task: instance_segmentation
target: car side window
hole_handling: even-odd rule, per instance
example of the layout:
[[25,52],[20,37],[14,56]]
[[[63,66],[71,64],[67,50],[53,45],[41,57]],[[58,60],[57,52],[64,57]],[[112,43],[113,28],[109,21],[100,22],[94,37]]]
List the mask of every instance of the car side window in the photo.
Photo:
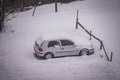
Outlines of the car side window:
[[69,40],[60,40],[62,46],[68,46],[73,45],[75,44],[71,41]]
[[49,41],[48,46],[48,47],[52,47],[59,46],[59,42],[57,41]]

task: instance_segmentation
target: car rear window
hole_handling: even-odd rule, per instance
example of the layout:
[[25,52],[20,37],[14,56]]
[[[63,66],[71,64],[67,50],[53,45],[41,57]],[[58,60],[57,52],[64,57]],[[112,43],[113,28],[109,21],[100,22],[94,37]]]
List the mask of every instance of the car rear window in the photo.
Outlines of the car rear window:
[[35,44],[36,48],[39,48],[39,43],[38,45],[36,41]]
[[59,42],[57,41],[49,41],[48,46],[49,47],[55,47],[53,46],[57,45],[59,46]]
[[40,45],[36,42],[35,41],[35,46],[38,48],[42,46],[43,45],[43,41]]

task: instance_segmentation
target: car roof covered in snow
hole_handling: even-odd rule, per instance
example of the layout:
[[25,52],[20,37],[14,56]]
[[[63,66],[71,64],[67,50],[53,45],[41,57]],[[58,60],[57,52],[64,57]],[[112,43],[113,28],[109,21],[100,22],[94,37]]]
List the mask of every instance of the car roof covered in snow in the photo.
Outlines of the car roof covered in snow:
[[63,34],[45,34],[40,36],[36,39],[37,43],[39,41],[46,41],[53,40],[66,39],[70,39],[70,36]]
[[36,42],[41,43],[44,41],[57,40],[59,40],[64,39],[73,41],[75,44],[83,44],[90,45],[91,44],[89,40],[88,40],[83,37],[77,35],[65,34],[59,34],[55,33],[57,34],[46,34],[42,35],[36,39]]

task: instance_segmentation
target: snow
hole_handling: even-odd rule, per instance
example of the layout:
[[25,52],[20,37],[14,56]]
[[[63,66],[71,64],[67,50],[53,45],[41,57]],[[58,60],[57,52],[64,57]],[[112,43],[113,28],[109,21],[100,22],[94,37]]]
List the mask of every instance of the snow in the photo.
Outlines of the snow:
[[[86,0],[82,1],[76,1],[71,3],[65,4],[58,4],[58,11],[56,14],[54,11],[54,4],[49,4],[37,7],[36,10],[34,17],[32,14],[33,9],[28,11],[17,13],[12,14],[7,18],[11,20],[5,22],[5,24],[4,31],[0,33],[0,80],[49,80],[102,80],[120,80],[120,75],[119,77],[120,71],[119,67],[120,65],[120,58],[119,60],[120,54],[119,55],[120,49],[120,44],[119,46],[120,39],[119,35],[120,27],[120,4],[119,6],[120,2],[119,0]],[[94,46],[96,51],[94,55],[86,56],[81,56],[65,57],[52,59],[48,60],[36,59],[33,55],[34,52],[33,47],[35,40],[41,35],[52,33],[54,34],[57,33],[64,33],[79,36],[81,36],[87,39],[89,39],[89,37],[79,26],[79,30],[75,30],[76,16],[77,9],[79,9],[79,22],[86,28],[98,37],[103,41],[106,48],[109,56],[110,56],[111,51],[113,51],[113,62],[108,62],[106,59],[105,55],[102,50],[99,50],[99,43],[95,40],[92,37],[92,42]]]
[[61,39],[65,39],[73,41],[76,45],[83,45],[86,46],[84,45],[91,46],[92,45],[90,40],[80,36],[74,33],[73,34],[69,33],[70,34],[63,32],[65,33],[58,32],[54,33],[56,32],[52,33],[45,33],[36,39],[36,43],[37,41],[39,45],[40,43],[41,45],[42,41],[55,40]]

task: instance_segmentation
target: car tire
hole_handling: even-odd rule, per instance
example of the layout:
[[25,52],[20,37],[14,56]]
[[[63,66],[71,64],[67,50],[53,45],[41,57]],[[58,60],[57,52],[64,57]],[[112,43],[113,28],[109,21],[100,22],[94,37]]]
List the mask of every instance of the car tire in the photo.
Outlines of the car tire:
[[52,53],[46,53],[44,57],[44,59],[50,59],[54,57]]
[[89,54],[89,50],[85,48],[84,48],[80,50],[79,54],[80,56],[84,55],[88,55]]

